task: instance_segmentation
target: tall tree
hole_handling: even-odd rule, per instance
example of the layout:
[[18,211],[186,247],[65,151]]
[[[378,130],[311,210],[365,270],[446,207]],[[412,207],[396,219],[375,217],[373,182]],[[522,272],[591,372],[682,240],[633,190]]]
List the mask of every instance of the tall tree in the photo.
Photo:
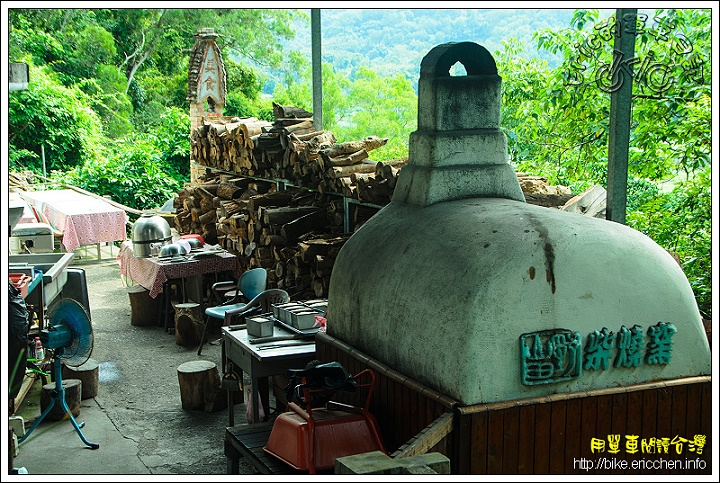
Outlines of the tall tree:
[[282,59],[282,40],[290,39],[295,35],[290,26],[293,19],[304,14],[296,10],[252,9],[106,9],[97,13],[101,23],[115,36],[118,47],[118,63],[124,70],[127,80],[126,92],[137,73],[149,61],[165,75],[173,75],[181,63],[178,59],[187,56],[192,45],[192,39],[199,28],[212,28],[220,35],[217,41],[221,50],[226,49],[230,53],[276,67]]

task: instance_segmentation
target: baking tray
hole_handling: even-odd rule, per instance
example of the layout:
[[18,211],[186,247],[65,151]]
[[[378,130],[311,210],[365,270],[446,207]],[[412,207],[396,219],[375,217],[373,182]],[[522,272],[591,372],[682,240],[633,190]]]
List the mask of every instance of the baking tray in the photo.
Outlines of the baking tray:
[[273,317],[275,321],[279,326],[292,332],[296,334],[305,335],[309,335],[316,334],[319,330],[319,326],[301,330],[283,322],[280,320]]

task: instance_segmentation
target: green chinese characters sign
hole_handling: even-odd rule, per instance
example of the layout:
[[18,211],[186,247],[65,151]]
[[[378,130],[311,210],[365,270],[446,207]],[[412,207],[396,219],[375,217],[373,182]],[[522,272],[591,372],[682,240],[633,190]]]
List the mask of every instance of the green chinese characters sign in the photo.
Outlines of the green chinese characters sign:
[[583,370],[607,370],[611,365],[615,368],[631,368],[646,364],[668,364],[671,359],[673,336],[678,330],[672,323],[660,322],[644,331],[638,324],[628,328],[623,325],[617,333],[610,331],[604,327],[588,334],[583,347],[580,333],[564,329],[553,329],[520,335],[521,371],[521,380],[524,385],[533,385],[555,383],[580,377]]

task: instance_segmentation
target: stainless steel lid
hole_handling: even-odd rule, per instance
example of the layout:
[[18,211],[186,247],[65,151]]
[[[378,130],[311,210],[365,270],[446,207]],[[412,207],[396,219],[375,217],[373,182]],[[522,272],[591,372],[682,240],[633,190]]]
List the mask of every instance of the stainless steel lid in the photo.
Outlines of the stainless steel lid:
[[171,229],[167,221],[159,215],[154,215],[150,213],[144,213],[133,225],[133,234],[132,238],[134,255],[138,257],[148,257],[153,255],[153,245],[163,245],[172,241]]
[[133,235],[132,239],[133,243],[145,244],[163,242],[171,239],[171,230],[167,221],[159,215],[155,215],[148,213],[144,213],[133,225]]

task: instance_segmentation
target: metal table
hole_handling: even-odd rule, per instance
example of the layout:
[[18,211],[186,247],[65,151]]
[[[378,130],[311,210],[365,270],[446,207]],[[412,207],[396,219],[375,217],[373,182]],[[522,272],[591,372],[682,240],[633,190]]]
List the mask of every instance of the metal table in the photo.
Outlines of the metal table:
[[[269,399],[269,390],[267,382],[268,377],[274,375],[284,375],[288,369],[302,369],[315,358],[315,343],[314,338],[277,341],[257,344],[251,344],[246,328],[234,330],[230,327],[222,327],[222,349],[223,371],[229,362],[249,374],[251,381],[252,419],[254,423],[260,422],[258,405],[255,403],[258,399],[260,381],[264,378],[264,386],[262,390],[261,399],[263,405],[268,411]],[[273,329],[273,337],[297,335],[277,325]],[[231,391],[229,391],[230,398],[229,405],[229,426],[234,426],[234,407],[232,403]]]

